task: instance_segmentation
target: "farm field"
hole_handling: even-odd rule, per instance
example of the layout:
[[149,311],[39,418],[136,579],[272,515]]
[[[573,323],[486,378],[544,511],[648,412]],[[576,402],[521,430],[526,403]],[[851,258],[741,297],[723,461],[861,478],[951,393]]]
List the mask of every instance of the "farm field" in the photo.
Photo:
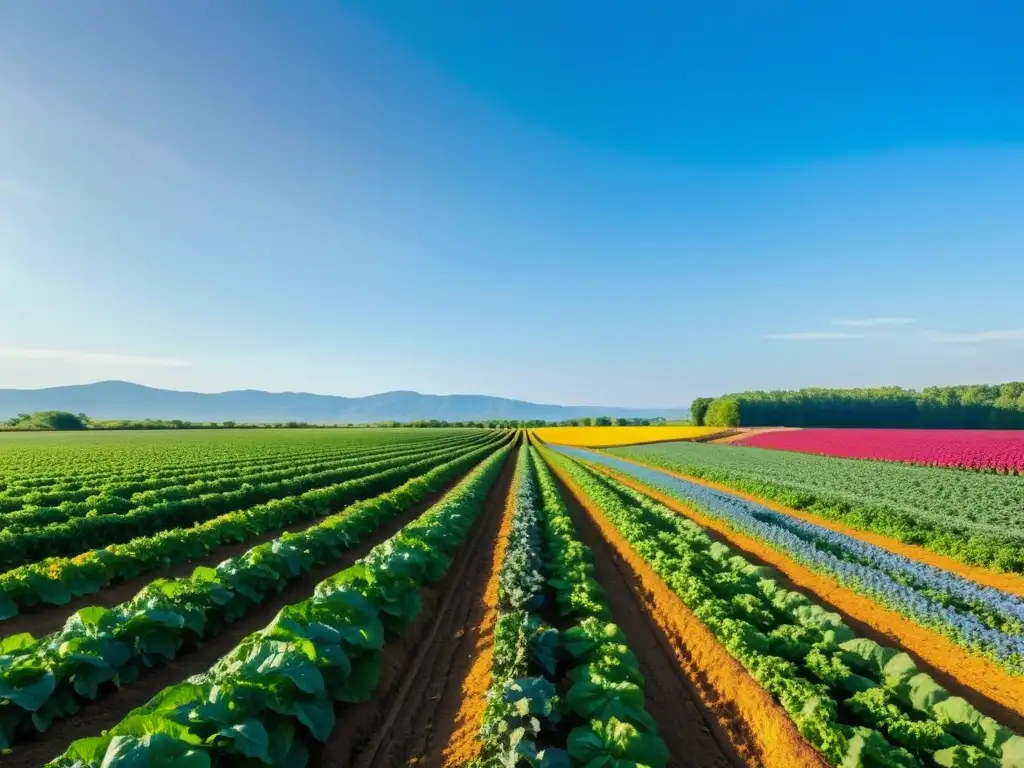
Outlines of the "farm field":
[[648,464],[753,495],[859,531],[874,533],[955,558],[967,564],[1017,573],[1024,573],[1024,528],[1020,525],[1024,501],[1024,477],[970,472],[952,469],[829,457],[730,445],[708,445],[681,442],[656,445],[608,449],[615,456]]
[[982,499],[963,509],[985,481],[994,483],[988,499],[1010,499],[1002,515],[989,514],[983,524],[1010,537],[1016,477],[685,442],[660,442],[593,434],[594,447],[559,444],[544,430],[341,429],[41,436],[0,438],[4,569],[0,582],[0,766],[114,767],[119,766],[353,766],[619,768],[770,766],[965,766],[1024,768],[1024,578],[986,563],[944,569],[815,522],[813,504],[789,513],[724,485],[758,475],[788,482],[798,472],[786,463],[759,465],[749,457],[825,462],[831,483],[848,465],[882,472],[847,477],[850,486],[902,482],[905,513],[980,525]]
[[703,439],[729,431],[720,427],[669,426],[630,427],[546,427],[533,430],[539,439],[547,443],[586,447],[604,447],[672,441]]
[[812,428],[766,431],[733,440],[732,444],[831,456],[899,462],[928,466],[955,467],[964,469],[1017,474],[1024,474],[1024,430],[969,430]]

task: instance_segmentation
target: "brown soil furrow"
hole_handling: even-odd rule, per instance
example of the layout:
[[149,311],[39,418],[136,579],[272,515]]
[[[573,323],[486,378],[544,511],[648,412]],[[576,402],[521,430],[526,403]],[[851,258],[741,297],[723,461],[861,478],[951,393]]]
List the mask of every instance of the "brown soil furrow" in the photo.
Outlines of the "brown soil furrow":
[[654,718],[671,755],[670,766],[692,766],[700,768],[725,768],[731,766],[758,766],[762,764],[741,721],[714,692],[694,665],[685,641],[671,623],[663,603],[670,599],[677,601],[663,586],[661,590],[652,589],[649,579],[642,578],[620,550],[625,541],[612,539],[612,529],[569,488],[556,470],[556,482],[576,525],[579,537],[593,552],[596,578],[608,595],[614,622],[623,630],[644,674],[646,709]]
[[984,567],[970,565],[956,559],[916,545],[905,543],[891,537],[862,530],[816,515],[801,511],[720,483],[673,471],[657,465],[644,463],[638,460],[615,454],[614,458],[649,469],[655,469],[668,475],[732,495],[827,529],[850,536],[915,561],[951,572],[982,585],[1024,597],[1024,575],[1013,573],[1000,573]]
[[398,642],[385,647],[382,674],[374,696],[365,703],[338,706],[338,722],[328,742],[315,749],[311,765],[326,768],[415,765],[432,767],[442,765],[442,752],[454,729],[463,694],[463,683],[471,670],[480,647],[483,594],[495,561],[494,553],[515,468],[515,455],[513,451],[486,500],[485,507],[442,581],[423,589],[423,609]]
[[474,603],[469,623],[465,631],[467,641],[472,643],[472,663],[461,684],[460,700],[454,703],[458,708],[453,717],[452,729],[442,753],[444,766],[454,768],[467,764],[479,755],[481,745],[479,733],[487,700],[487,694],[492,684],[494,632],[498,617],[498,597],[501,568],[504,561],[514,509],[514,494],[508,493],[491,560],[490,572],[481,601]]
[[860,636],[911,653],[920,671],[926,672],[954,695],[964,698],[980,711],[1018,733],[1024,732],[1024,700],[1021,696],[1021,682],[985,657],[969,653],[938,633],[923,627],[886,608],[879,603],[801,565],[782,553],[730,527],[724,522],[706,515],[674,498],[658,492],[628,477],[604,468],[607,475],[648,496],[697,523],[713,538],[724,543],[753,563],[771,567],[781,573],[777,580],[786,587],[812,596],[819,603],[840,615],[848,626]]
[[144,704],[163,688],[177,683],[192,675],[204,672],[246,636],[263,628],[284,607],[308,598],[319,582],[351,565],[375,546],[396,533],[405,525],[418,517],[460,481],[468,471],[407,511],[383,523],[359,544],[337,560],[316,566],[305,576],[289,583],[278,593],[218,634],[192,650],[182,653],[168,665],[147,671],[136,682],[87,704],[75,715],[57,722],[36,740],[17,745],[11,755],[4,755],[2,762],[3,768],[27,768],[41,765],[64,751],[76,739],[99,735],[102,730],[112,727],[133,709]]

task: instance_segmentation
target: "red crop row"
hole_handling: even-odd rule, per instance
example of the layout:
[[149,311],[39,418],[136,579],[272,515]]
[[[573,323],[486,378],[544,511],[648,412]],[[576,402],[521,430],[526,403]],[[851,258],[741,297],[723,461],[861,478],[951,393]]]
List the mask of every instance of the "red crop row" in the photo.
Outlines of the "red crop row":
[[737,441],[733,444],[840,457],[893,461],[924,465],[962,468],[1024,474],[1024,431],[992,430],[865,429],[817,428],[758,433]]

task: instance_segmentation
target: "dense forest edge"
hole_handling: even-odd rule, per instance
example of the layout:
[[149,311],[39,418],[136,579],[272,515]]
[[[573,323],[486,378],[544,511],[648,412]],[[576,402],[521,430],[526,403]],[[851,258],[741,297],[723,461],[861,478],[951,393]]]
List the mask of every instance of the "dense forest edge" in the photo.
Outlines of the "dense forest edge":
[[928,387],[920,391],[895,387],[844,389],[811,388],[789,391],[751,391],[695,399],[691,406],[691,419],[696,426],[751,427],[765,426],[958,429],[1024,429],[1024,382],[1009,382],[1002,384],[988,385],[984,384]]

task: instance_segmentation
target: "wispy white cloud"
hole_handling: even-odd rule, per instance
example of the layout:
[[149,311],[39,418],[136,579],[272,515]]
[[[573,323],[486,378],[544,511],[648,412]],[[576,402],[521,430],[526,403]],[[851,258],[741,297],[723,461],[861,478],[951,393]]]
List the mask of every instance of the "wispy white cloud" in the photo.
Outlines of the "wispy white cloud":
[[192,366],[193,362],[170,358],[126,355],[96,352],[6,347],[0,347],[0,359],[47,361],[77,364],[103,364],[127,366],[182,367]]
[[833,325],[852,327],[900,326],[912,324],[917,322],[916,318],[900,317],[871,317],[873,318],[851,319],[836,319],[831,321]]
[[44,196],[41,191],[34,187],[14,179],[0,177],[0,199],[4,198],[17,200],[27,202],[38,202],[43,200]]
[[929,337],[935,342],[954,344],[969,344],[1016,341],[1024,341],[1024,328],[1017,329],[995,330],[966,333],[950,333],[930,332]]
[[864,334],[856,333],[825,331],[811,331],[807,332],[800,332],[768,334],[766,338],[774,340],[799,341],[832,340],[840,340],[864,338]]

